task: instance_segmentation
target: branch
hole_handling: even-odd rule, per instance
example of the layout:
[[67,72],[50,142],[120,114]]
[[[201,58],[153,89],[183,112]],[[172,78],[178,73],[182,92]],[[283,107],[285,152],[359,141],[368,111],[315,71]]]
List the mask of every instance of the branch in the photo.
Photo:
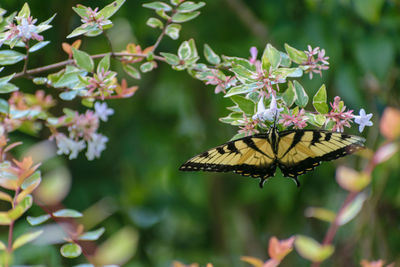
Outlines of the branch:
[[[67,60],[56,63],[42,67],[41,67],[20,72],[14,75],[13,79],[30,76],[31,75],[36,74],[47,71],[64,67],[64,66],[69,65],[74,63],[74,59],[70,59],[68,60]],[[146,58],[147,56],[148,55],[140,54],[126,53],[122,52],[116,53],[109,52],[107,53],[98,54],[90,56],[92,59],[101,58],[107,55],[118,57],[128,56]],[[164,62],[166,62],[166,61],[163,57],[154,55],[154,59]]]

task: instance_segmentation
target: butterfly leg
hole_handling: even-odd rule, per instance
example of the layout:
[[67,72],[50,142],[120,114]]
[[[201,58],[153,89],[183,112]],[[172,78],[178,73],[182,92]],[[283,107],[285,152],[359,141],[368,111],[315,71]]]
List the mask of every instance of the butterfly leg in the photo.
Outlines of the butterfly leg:
[[259,184],[260,188],[263,188],[264,184],[265,183],[267,179],[263,177],[260,177],[260,181]]
[[297,187],[300,187],[300,183],[297,177],[298,176],[293,176],[295,177],[289,177],[293,179]]

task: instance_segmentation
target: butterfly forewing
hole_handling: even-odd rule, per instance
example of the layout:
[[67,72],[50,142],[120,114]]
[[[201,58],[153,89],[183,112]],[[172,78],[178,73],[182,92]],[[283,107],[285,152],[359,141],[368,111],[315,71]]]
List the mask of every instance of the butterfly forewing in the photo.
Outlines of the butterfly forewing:
[[292,130],[279,133],[280,138],[278,143],[277,158],[278,164],[284,176],[295,177],[313,169],[320,164],[321,161],[327,161],[339,158],[352,153],[363,147],[364,138],[356,136],[333,132],[318,130]]
[[271,145],[266,136],[267,135],[261,134],[235,140],[209,150],[190,159],[180,167],[180,170],[187,171],[198,171],[196,170],[223,172],[233,171],[244,176],[261,177],[265,178],[274,175],[276,167],[275,160],[275,156]]

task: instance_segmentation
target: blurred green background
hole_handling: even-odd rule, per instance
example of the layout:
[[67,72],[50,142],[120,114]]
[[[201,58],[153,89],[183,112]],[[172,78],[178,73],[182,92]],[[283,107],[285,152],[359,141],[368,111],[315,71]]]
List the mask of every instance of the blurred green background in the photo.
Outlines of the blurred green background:
[[[177,167],[191,156],[229,140],[237,129],[219,122],[218,118],[228,115],[226,108],[230,100],[214,94],[214,88],[192,78],[185,72],[172,71],[167,64],[159,64],[159,68],[136,81],[124,74],[120,65],[114,61],[114,68],[133,85],[140,85],[133,98],[106,102],[116,111],[107,124],[102,124],[100,131],[109,137],[107,148],[100,159],[89,163],[82,154],[77,160],[69,161],[60,157],[44,163],[43,172],[50,170],[54,164],[66,165],[71,173],[71,188],[63,202],[64,206],[82,211],[102,200],[113,213],[95,227],[104,226],[107,230],[98,243],[110,237],[123,227],[129,226],[136,230],[139,238],[135,254],[125,266],[169,266],[173,260],[204,265],[209,261],[216,266],[247,266],[239,260],[244,255],[267,259],[268,239],[275,234],[280,240],[296,234],[305,234],[322,241],[329,224],[304,217],[305,208],[312,206],[325,207],[337,211],[347,194],[334,182],[335,166],[342,164],[361,169],[367,162],[354,155],[331,163],[324,163],[314,171],[299,178],[302,186],[298,189],[290,179],[283,178],[279,172],[262,190],[258,187],[258,181],[232,174],[198,173],[180,173]],[[326,84],[330,101],[338,94],[357,115],[360,108],[373,113],[374,125],[361,135],[367,137],[367,146],[373,149],[383,141],[379,136],[379,117],[386,105],[400,107],[400,2],[396,0],[246,0],[209,0],[198,18],[183,25],[179,42],[165,38],[158,51],[175,53],[180,42],[193,37],[200,52],[206,42],[219,54],[248,57],[250,47],[255,46],[262,51],[268,41],[282,51],[284,43],[305,51],[307,45],[323,47],[330,58],[330,69],[312,80],[305,76],[301,82],[309,93],[315,93],[322,83]],[[373,183],[363,209],[357,218],[340,229],[335,239],[336,253],[322,266],[358,266],[361,259],[384,259],[400,263],[400,159],[397,154],[389,161],[375,170]],[[79,3],[93,7],[102,7],[112,1],[54,1],[28,0],[32,13],[41,22],[57,12],[52,28],[43,35],[52,43],[32,57],[29,67],[38,67],[63,60],[67,57],[60,47],[65,38],[80,22],[71,7]],[[114,26],[108,33],[116,50],[123,50],[129,41],[145,47],[153,44],[160,32],[145,25],[147,19],[156,14],[140,6],[147,1],[128,0],[113,18]],[[75,260],[62,259],[56,245],[17,250],[16,263],[41,263],[47,266],[70,266],[85,261],[83,256]],[[92,54],[108,51],[107,42],[103,37],[83,38],[82,49]],[[281,266],[309,266],[308,262],[292,251]],[[21,8],[24,1],[2,0],[0,6],[10,12]],[[25,143],[24,150],[39,140],[48,137],[46,132],[38,139],[19,134]],[[18,80],[17,84],[28,92],[38,89],[28,81]],[[39,207],[30,211],[31,216],[44,213]],[[21,221],[16,231],[23,231],[29,226]],[[78,101],[67,105],[83,111]],[[1,238],[6,239],[8,229],[2,227]],[[355,127],[347,132],[356,133]]]

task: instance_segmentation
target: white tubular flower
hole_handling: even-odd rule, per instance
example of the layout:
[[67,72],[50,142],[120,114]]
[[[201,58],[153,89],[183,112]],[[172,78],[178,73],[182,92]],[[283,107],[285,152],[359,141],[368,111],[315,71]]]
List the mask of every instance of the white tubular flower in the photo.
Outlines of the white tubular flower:
[[374,124],[369,120],[371,119],[373,114],[372,113],[368,114],[366,114],[364,109],[361,109],[359,113],[359,116],[355,115],[354,118],[355,123],[359,124],[359,132],[361,132],[363,131],[365,126],[371,126]]
[[86,146],[85,142],[83,140],[79,141],[75,141],[67,137],[63,134],[60,133],[55,136],[56,141],[58,149],[57,154],[59,155],[66,154],[64,155],[69,155],[69,160],[77,158],[79,152],[83,150]]
[[18,37],[20,37],[26,40],[27,40],[31,39],[34,34],[36,33],[37,27],[34,25],[32,24],[36,22],[36,20],[32,21],[32,23],[29,22],[27,18],[22,18],[21,21],[20,25],[16,26],[19,31]]
[[108,138],[107,137],[100,134],[94,133],[92,136],[91,140],[88,141],[88,147],[87,151],[86,156],[88,160],[92,160],[95,158],[99,158],[101,154],[102,151],[105,150],[106,146],[105,144],[108,142]]
[[108,108],[107,104],[105,102],[101,103],[100,102],[96,102],[94,106],[95,110],[95,114],[103,121],[107,121],[109,116],[114,114],[114,110],[112,108]]
[[283,111],[283,108],[278,108],[277,105],[275,97],[271,94],[271,101],[269,109],[265,109],[264,103],[263,102],[263,98],[261,98],[258,104],[257,109],[257,113],[252,117],[254,121],[255,120],[258,119],[258,120],[263,121],[267,120],[270,121],[274,121],[275,118],[279,118],[279,114]]

